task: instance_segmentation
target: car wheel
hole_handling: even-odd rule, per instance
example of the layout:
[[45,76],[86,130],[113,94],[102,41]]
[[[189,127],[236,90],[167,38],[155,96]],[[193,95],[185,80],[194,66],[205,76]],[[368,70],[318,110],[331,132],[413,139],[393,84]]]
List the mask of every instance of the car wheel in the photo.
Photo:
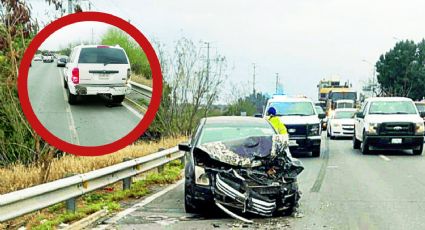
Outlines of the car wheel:
[[414,148],[413,153],[415,155],[422,155],[423,149],[423,143],[418,150],[415,150]]
[[334,140],[335,138],[336,137],[332,135],[332,130],[330,129],[329,133],[330,139]]
[[369,146],[366,142],[366,136],[367,135],[363,134],[363,140],[360,147],[361,147],[361,151],[363,155],[366,155],[370,153]]
[[125,97],[125,95],[120,95],[118,96],[112,96],[112,102],[114,103],[118,103],[116,104],[122,103]]
[[312,151],[312,157],[320,157],[320,146],[316,147],[314,147]]
[[185,200],[184,205],[186,213],[193,213],[197,214],[201,213],[201,209],[202,210],[199,204],[192,199],[189,198],[188,195],[193,195],[190,193],[192,193],[190,188],[191,186],[187,183],[185,183],[184,194]]
[[285,210],[282,211],[278,214],[284,216],[288,216],[292,215],[294,211],[295,211],[298,206],[298,202],[300,195],[299,196],[299,191],[296,191],[293,196],[286,201],[285,204]]
[[73,105],[77,103],[77,95],[72,94],[69,89],[68,87],[67,91],[68,101],[69,104]]
[[63,78],[64,88],[67,89],[68,89],[68,85],[66,80],[64,79],[66,78]]
[[356,139],[356,135],[354,132],[353,139],[353,149],[359,149],[361,144],[359,140]]

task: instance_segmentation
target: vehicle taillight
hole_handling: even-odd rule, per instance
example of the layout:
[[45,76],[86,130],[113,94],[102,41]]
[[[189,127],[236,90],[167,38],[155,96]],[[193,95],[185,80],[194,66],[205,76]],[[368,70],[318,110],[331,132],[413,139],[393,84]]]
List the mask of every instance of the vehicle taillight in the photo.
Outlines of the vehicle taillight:
[[73,68],[72,71],[72,75],[71,79],[74,84],[78,84],[79,82],[79,68]]
[[97,48],[109,48],[109,46],[104,45],[101,45],[97,46]]

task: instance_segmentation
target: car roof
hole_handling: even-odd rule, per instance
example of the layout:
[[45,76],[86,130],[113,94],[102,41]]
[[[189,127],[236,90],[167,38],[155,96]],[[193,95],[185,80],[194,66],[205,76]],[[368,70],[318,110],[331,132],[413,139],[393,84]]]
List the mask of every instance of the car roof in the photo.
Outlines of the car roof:
[[412,101],[412,99],[404,97],[374,97],[372,98],[368,98],[364,101],[373,101],[371,102],[376,101]]
[[203,120],[207,126],[213,126],[230,125],[251,126],[268,124],[268,121],[262,118],[243,116],[217,116],[215,117],[211,117],[203,118]]
[[113,46],[109,45],[105,45],[99,44],[97,45],[79,45],[74,48],[96,48],[100,46],[106,46],[110,48],[120,49],[124,49],[118,45]]
[[275,95],[270,99],[269,98],[268,102],[309,102],[313,103],[313,101],[312,100],[308,98],[298,97],[292,97],[284,95]]

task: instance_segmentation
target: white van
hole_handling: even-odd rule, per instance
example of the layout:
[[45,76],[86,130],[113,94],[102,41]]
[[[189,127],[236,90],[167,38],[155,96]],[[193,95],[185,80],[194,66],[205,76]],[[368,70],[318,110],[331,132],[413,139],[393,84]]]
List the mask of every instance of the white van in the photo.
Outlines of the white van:
[[110,97],[114,103],[121,103],[127,94],[131,91],[131,87],[128,83],[131,72],[129,60],[124,49],[118,46],[94,45],[81,45],[73,48],[69,60],[65,67],[64,74],[64,86],[67,90],[68,100],[69,104],[75,104],[77,101],[77,96],[90,95],[106,95]]
[[324,113],[319,115],[312,100],[305,98],[290,97],[283,95],[274,95],[267,102],[266,108],[263,116],[267,119],[267,114],[268,108],[273,107],[276,109],[276,114],[285,125],[288,131],[290,148],[295,149],[311,151],[313,157],[320,157],[321,135],[321,121],[319,120],[325,117]]

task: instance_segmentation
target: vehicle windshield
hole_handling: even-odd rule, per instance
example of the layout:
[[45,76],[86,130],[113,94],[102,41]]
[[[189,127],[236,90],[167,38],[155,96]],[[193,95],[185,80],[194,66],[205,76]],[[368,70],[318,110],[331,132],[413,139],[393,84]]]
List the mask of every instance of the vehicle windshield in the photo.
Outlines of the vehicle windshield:
[[122,49],[110,48],[82,48],[79,58],[79,63],[105,64],[128,64],[128,62],[125,54],[123,50]]
[[330,92],[329,98],[333,100],[334,101],[340,100],[347,99],[355,101],[357,100],[357,93],[355,92],[332,92],[331,94]]
[[311,102],[306,102],[300,101],[302,102],[274,102],[270,103],[269,107],[274,107],[276,110],[276,115],[279,116],[308,116],[315,115],[315,112],[313,106]]
[[337,108],[353,108],[354,106],[354,104],[350,102],[340,102],[342,103],[337,103]]
[[416,106],[419,112],[425,112],[425,104],[416,104]]
[[356,111],[336,111],[334,117],[334,119],[346,119],[353,118]]
[[198,143],[199,146],[205,143],[221,141],[227,141],[237,139],[245,138],[255,136],[269,136],[275,134],[274,129],[269,124],[265,123],[264,126],[238,126],[216,127],[218,126],[210,127],[204,127],[200,136]]
[[316,110],[318,114],[322,114],[325,113],[322,107],[318,106],[316,106]]
[[369,113],[370,114],[417,114],[417,112],[413,103],[408,101],[378,101],[376,102],[372,102],[370,106]]

